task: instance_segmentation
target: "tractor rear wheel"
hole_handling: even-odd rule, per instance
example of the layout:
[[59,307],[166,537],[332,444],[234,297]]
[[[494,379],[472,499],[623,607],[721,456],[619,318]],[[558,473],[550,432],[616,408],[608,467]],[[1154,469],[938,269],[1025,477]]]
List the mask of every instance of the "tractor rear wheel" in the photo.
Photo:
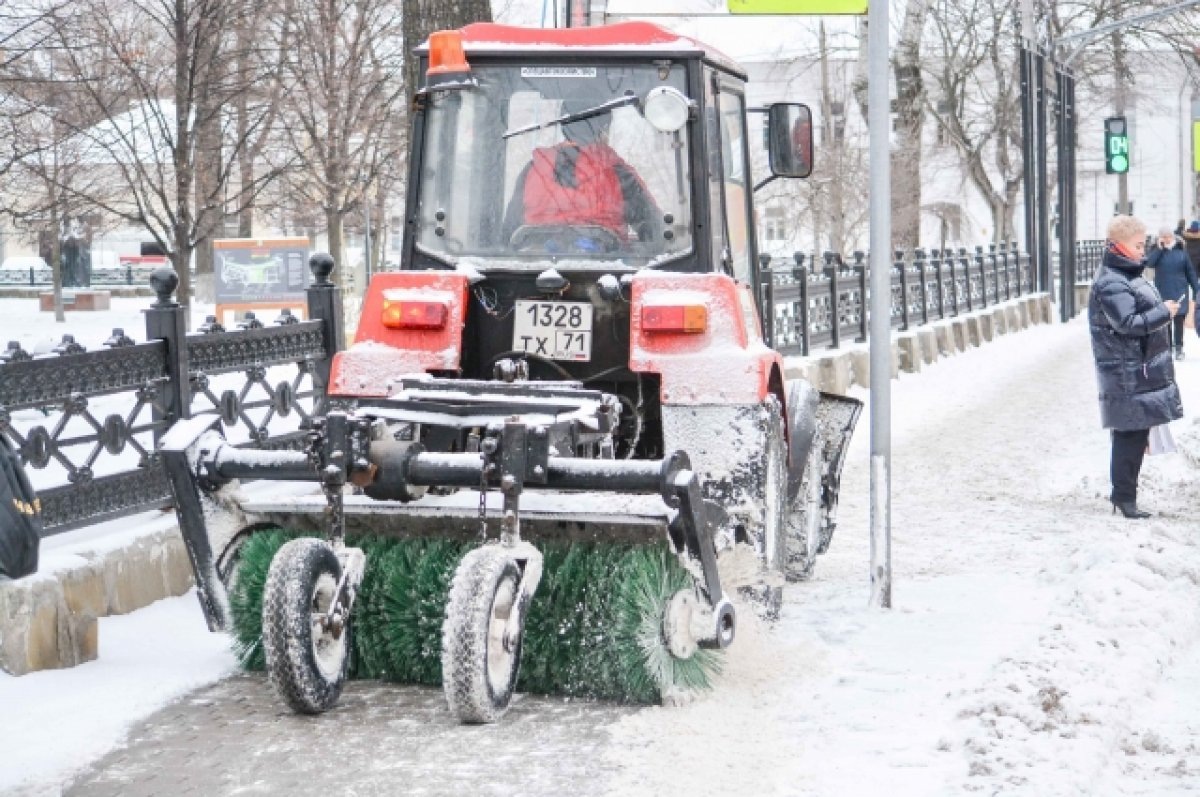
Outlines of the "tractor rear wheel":
[[512,556],[499,546],[487,545],[469,552],[459,565],[451,584],[443,626],[442,657],[443,688],[449,707],[464,724],[494,723],[506,712],[514,692],[519,669],[521,646],[521,633],[505,640],[508,621],[519,599],[520,570]]
[[306,714],[317,714],[332,708],[339,699],[347,673],[350,645],[350,623],[338,621],[332,615],[342,568],[332,547],[325,541],[312,538],[301,538],[287,542],[272,559],[263,593],[262,616],[263,645],[269,679],[278,693],[293,710]]

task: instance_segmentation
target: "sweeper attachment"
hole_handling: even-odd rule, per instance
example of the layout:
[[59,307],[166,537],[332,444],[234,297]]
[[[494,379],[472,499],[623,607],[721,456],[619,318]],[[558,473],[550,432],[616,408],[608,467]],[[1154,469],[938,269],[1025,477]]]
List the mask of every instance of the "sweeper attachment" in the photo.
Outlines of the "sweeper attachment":
[[[806,578],[832,535],[844,451],[861,403],[820,393],[803,380],[787,380],[782,355],[772,347],[777,309],[756,251],[742,70],[719,53],[643,22],[591,29],[544,31],[481,25],[441,33],[419,51],[430,80],[414,98],[401,271],[374,274],[366,291],[354,344],[330,362],[328,405],[312,424],[303,450],[264,452],[233,447],[214,420],[181,420],[160,444],[209,627],[232,630],[248,666],[262,666],[285,701],[299,712],[320,712],[335,704],[345,677],[358,676],[443,686],[450,708],[465,722],[495,721],[516,691],[651,702],[706,687],[738,628],[734,599],[769,616],[778,611],[785,581]],[[811,120],[804,106],[780,103],[767,110],[773,176],[804,176],[811,167]],[[334,265],[328,256],[314,256],[313,271],[324,282]]]

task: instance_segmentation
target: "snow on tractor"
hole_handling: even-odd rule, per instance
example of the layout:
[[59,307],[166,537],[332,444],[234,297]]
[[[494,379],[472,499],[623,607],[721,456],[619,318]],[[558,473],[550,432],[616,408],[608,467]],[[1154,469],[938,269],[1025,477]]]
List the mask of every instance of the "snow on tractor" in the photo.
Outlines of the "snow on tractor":
[[[230,630],[294,711],[318,714],[335,705],[348,674],[443,686],[449,706],[462,722],[492,722],[504,713],[515,690],[651,702],[708,686],[720,650],[734,642],[738,605],[777,612],[785,581],[806,578],[831,539],[844,449],[862,405],[785,378],[782,357],[765,343],[770,314],[759,294],[743,71],[712,48],[646,23],[629,23],[589,29],[537,30],[482,24],[434,34],[419,51],[428,78],[414,105],[402,271],[375,274],[366,293],[355,342],[332,362],[328,406],[311,426],[305,451],[242,450],[225,441],[218,420],[179,421],[160,445],[209,627]],[[806,176],[811,164],[811,126],[804,106],[778,103],[767,110],[772,176]],[[311,482],[267,498],[239,489],[238,479]]]

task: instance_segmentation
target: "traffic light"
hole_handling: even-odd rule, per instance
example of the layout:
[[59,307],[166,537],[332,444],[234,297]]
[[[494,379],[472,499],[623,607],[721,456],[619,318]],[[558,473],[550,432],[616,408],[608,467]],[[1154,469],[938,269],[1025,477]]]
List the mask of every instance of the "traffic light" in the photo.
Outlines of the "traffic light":
[[1125,117],[1113,117],[1105,119],[1105,156],[1106,174],[1123,174],[1129,172],[1130,160],[1130,145],[1127,122]]

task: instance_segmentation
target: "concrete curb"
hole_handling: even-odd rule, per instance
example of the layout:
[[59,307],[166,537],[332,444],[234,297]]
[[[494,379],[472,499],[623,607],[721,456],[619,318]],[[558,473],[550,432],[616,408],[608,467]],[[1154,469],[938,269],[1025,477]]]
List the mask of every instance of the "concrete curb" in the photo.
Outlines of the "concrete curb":
[[[1018,332],[1033,324],[1051,323],[1055,313],[1049,294],[1032,294],[952,318],[935,322],[930,325],[894,333],[892,339],[892,379],[898,378],[900,373],[918,373],[923,365],[931,365],[938,360],[990,342],[999,336]],[[785,378],[804,377],[824,392],[847,394],[852,385],[869,388],[869,351],[866,344],[857,344],[851,348],[830,351],[805,357],[789,357],[785,359]]]
[[[96,659],[98,652],[98,617],[129,613],[167,597],[182,595],[192,587],[191,567],[173,516],[158,512],[124,519],[123,528],[146,528],[145,533],[134,537],[127,534],[115,542],[101,535],[89,535],[93,541],[45,550],[39,573],[21,580],[0,582],[0,669],[16,676],[39,670],[69,667]],[[120,525],[110,531],[111,536],[121,534]]]

